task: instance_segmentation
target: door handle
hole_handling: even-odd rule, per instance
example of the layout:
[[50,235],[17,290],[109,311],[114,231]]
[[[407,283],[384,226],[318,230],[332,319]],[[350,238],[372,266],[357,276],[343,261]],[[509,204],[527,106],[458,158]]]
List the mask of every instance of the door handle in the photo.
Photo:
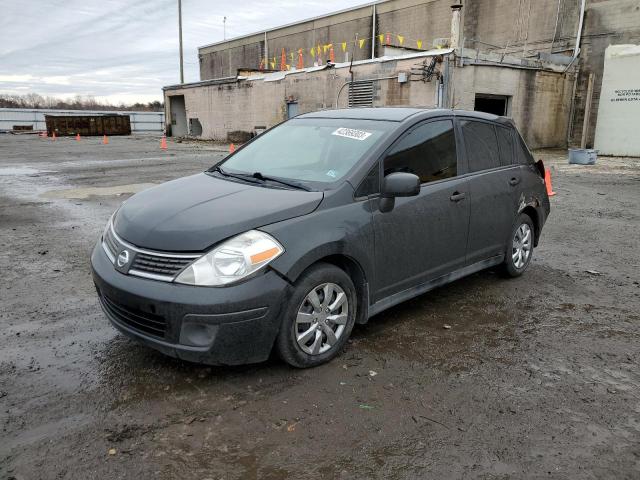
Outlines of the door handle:
[[514,177],[509,180],[509,184],[512,186],[514,186],[520,183],[520,178]]
[[458,202],[462,200],[466,197],[466,193],[457,192],[457,191],[450,196],[450,200],[454,202]]

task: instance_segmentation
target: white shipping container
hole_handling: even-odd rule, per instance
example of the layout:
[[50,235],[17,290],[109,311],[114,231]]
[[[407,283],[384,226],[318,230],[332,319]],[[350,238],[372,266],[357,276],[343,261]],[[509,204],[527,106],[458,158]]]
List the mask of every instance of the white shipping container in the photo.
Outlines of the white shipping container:
[[594,147],[600,155],[631,156],[640,156],[640,45],[616,45],[607,47],[605,54],[604,72],[599,104]]
[[0,132],[6,131],[10,131],[16,126],[27,126],[32,125],[34,131],[46,131],[45,114],[52,115],[97,115],[116,114],[129,115],[131,125],[132,133],[162,133],[164,129],[164,112],[146,112],[112,111],[70,110],[38,109],[0,108]]

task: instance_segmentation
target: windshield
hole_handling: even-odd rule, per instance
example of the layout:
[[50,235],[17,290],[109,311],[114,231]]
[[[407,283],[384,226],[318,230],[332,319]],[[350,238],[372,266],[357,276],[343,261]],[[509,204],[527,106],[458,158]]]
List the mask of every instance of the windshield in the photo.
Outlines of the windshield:
[[366,120],[308,118],[310,119],[294,119],[286,122],[262,135],[220,164],[225,173],[252,175],[258,173],[263,176],[314,184],[324,184],[336,182],[347,174],[356,163],[388,132],[392,130],[391,122]]

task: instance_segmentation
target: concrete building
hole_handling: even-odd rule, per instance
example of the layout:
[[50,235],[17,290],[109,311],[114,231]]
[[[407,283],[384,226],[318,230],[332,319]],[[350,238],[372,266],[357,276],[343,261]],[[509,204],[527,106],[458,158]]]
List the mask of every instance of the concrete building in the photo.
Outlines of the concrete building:
[[588,146],[593,144],[600,94],[605,48],[611,44],[640,43],[640,4],[635,0],[464,0],[463,4],[452,4],[452,0],[389,0],[373,3],[199,48],[201,82],[164,87],[167,129],[173,136],[189,135],[220,140],[240,141],[293,115],[307,111],[338,106],[387,105],[439,106],[489,111],[513,117],[532,147],[551,147],[584,142]]

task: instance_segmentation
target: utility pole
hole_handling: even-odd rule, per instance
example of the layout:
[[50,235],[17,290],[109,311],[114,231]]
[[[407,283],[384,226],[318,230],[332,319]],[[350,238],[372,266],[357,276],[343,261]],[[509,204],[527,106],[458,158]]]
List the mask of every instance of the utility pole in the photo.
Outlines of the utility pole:
[[184,85],[184,76],[183,55],[183,51],[182,28],[182,15],[181,0],[178,0],[179,32],[179,45],[180,67],[180,83]]
[[226,40],[226,24],[227,18],[228,17],[224,16],[223,21],[223,40]]

